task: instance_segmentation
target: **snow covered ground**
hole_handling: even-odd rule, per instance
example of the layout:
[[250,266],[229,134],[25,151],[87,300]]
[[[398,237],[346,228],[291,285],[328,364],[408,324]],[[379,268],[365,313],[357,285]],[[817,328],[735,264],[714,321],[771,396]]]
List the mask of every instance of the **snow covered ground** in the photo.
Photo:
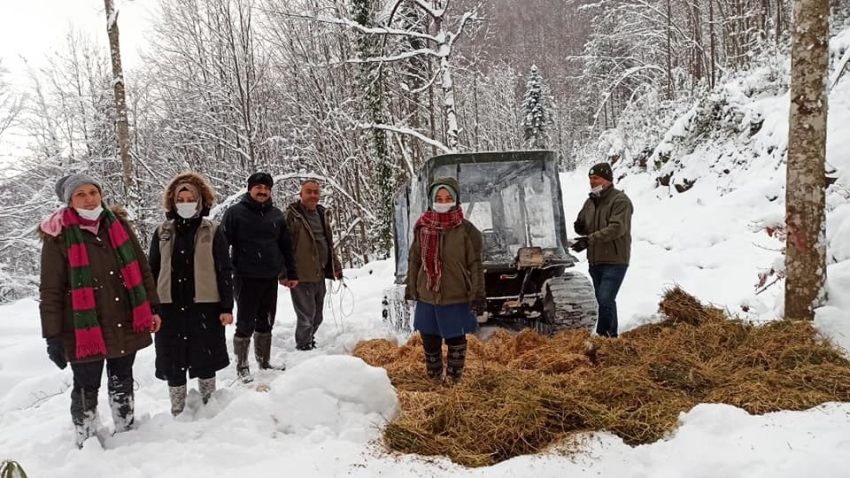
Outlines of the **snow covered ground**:
[[[359,340],[389,336],[380,319],[381,290],[393,281],[393,262],[381,261],[346,273],[346,288],[335,286],[326,306],[326,319],[317,336],[318,349],[310,352],[294,351],[294,316],[288,294],[281,288],[273,351],[275,359],[289,364],[286,373],[262,372],[257,377],[269,390],[260,392],[237,383],[233,366],[219,373],[219,389],[206,407],[196,392],[191,392],[187,411],[176,419],[170,416],[167,385],[153,377],[153,347],[139,352],[135,367],[137,428],[129,432],[110,436],[111,420],[103,385],[99,410],[106,433],[99,439],[89,439],[81,451],[74,446],[69,413],[70,368],[60,372],[47,358],[40,334],[37,302],[29,299],[0,307],[0,458],[19,461],[31,477],[58,476],[73,478],[109,476],[136,477],[207,476],[394,476],[677,477],[850,477],[846,451],[850,445],[850,404],[826,404],[813,410],[756,416],[726,405],[700,405],[681,416],[680,426],[668,440],[632,448],[613,435],[602,433],[587,437],[585,452],[569,459],[555,452],[516,458],[489,468],[465,469],[445,460],[387,453],[380,443],[381,426],[397,412],[398,402],[386,373],[348,355]],[[754,320],[771,320],[781,311],[781,283],[756,296],[757,273],[776,264],[782,243],[764,233],[763,225],[781,222],[784,208],[784,170],[767,151],[785,146],[788,95],[754,101],[750,106],[767,119],[749,147],[766,153],[754,156],[745,169],[727,177],[708,170],[707,165],[738,146],[732,142],[699,148],[683,161],[683,173],[699,180],[691,190],[681,194],[656,187],[653,173],[633,174],[618,183],[635,202],[632,262],[619,297],[621,331],[656,319],[657,304],[664,288],[677,284],[702,299]],[[850,121],[850,81],[843,81],[831,92],[828,160],[839,180],[829,193],[829,305],[819,311],[816,326],[850,351],[850,139],[845,130]],[[584,170],[561,176],[569,224],[588,191]]]

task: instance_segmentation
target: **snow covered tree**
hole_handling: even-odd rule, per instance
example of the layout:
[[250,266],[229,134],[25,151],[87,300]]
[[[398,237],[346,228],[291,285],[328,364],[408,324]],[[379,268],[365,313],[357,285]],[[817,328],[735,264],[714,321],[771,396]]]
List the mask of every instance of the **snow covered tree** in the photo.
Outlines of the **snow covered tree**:
[[2,61],[0,61],[0,136],[2,136],[3,132],[11,125],[17,116],[21,109],[21,99],[13,92],[11,87],[2,77],[8,72],[2,65]]
[[112,84],[114,93],[115,111],[115,123],[123,174],[123,180],[127,201],[135,211],[138,206],[139,197],[135,187],[134,165],[130,152],[129,124],[127,114],[126,97],[120,47],[118,21],[118,12],[115,8],[112,0],[104,0],[105,10],[107,18],[107,30],[110,48],[112,69]]
[[[375,181],[379,192],[380,202],[377,216],[379,221],[374,231],[376,239],[376,249],[382,259],[391,255],[393,236],[393,198],[395,189],[393,172],[387,142],[387,133],[385,129],[371,128],[370,149],[374,166]],[[359,85],[369,119],[372,124],[387,124],[387,117],[385,110],[384,87],[385,77],[382,72],[381,63],[361,62],[360,67]],[[352,0],[352,13],[355,21],[365,30],[376,27],[377,23],[375,19],[379,3],[374,0]],[[366,33],[362,30],[357,32],[357,49],[361,60],[380,56],[380,37]]]
[[828,52],[829,0],[795,0],[792,34],[791,69],[791,99],[788,142],[786,198],[786,256],[785,319],[814,320],[814,308],[826,303],[825,164],[827,120],[827,96],[825,79],[828,73]]
[[527,149],[546,149],[549,144],[549,133],[552,123],[552,102],[549,90],[536,66],[532,64],[526,83],[526,90],[522,104],[522,108],[524,113],[522,125],[525,144]]

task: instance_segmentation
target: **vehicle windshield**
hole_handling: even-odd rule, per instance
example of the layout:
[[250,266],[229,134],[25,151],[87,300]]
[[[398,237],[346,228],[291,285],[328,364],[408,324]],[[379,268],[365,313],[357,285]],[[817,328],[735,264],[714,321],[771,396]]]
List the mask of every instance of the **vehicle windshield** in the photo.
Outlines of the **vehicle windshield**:
[[485,262],[511,262],[520,247],[537,246],[549,251],[550,255],[564,252],[557,233],[555,205],[556,186],[552,182],[558,179],[554,174],[548,174],[542,161],[515,161],[509,162],[469,163],[440,166],[433,171],[433,178],[451,176],[457,178],[461,186],[461,199],[465,218],[474,224],[483,234],[485,247],[484,256]]

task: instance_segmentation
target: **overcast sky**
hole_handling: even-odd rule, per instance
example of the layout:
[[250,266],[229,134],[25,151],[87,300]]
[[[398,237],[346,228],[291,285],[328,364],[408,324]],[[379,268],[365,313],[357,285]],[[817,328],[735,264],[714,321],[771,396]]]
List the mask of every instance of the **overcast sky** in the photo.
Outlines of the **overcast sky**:
[[[0,64],[11,73],[5,78],[20,88],[26,85],[26,69],[24,59],[33,67],[44,66],[46,57],[64,48],[65,37],[71,29],[88,35],[99,43],[108,51],[104,0],[0,0]],[[149,31],[158,0],[114,0],[120,12],[118,20],[123,63],[126,70],[139,66],[139,50],[145,47],[145,36]],[[7,132],[0,140],[0,168],[12,158],[21,154],[21,149],[28,141],[15,132]]]

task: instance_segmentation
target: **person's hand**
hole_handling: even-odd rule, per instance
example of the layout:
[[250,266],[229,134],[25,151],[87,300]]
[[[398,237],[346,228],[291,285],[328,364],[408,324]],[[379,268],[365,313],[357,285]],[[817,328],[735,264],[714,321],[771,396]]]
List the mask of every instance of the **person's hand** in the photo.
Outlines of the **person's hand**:
[[478,299],[472,302],[472,310],[476,316],[482,316],[487,310],[487,303],[486,299]]
[[59,369],[65,369],[67,365],[67,362],[64,357],[64,342],[60,337],[46,338],[48,356],[56,365]]
[[221,314],[220,315],[220,320],[222,325],[224,326],[229,325],[233,323],[233,317],[232,313],[223,313]]
[[291,290],[292,289],[296,288],[299,283],[299,281],[297,280],[289,280],[288,283],[287,288],[288,286]]
[[161,319],[159,315],[157,314],[153,314],[152,319],[151,332],[154,333],[158,332],[161,328]]
[[406,302],[408,307],[411,308],[416,304],[416,301],[412,299],[407,299]]
[[588,237],[578,237],[575,241],[570,247],[574,252],[578,253],[584,251],[588,246]]
[[580,220],[577,219],[574,223],[574,228],[575,232],[579,234],[583,231],[585,230],[585,228],[584,223]]
[[337,270],[339,271],[334,271],[334,278],[335,280],[339,280],[343,278],[343,274],[342,270]]

